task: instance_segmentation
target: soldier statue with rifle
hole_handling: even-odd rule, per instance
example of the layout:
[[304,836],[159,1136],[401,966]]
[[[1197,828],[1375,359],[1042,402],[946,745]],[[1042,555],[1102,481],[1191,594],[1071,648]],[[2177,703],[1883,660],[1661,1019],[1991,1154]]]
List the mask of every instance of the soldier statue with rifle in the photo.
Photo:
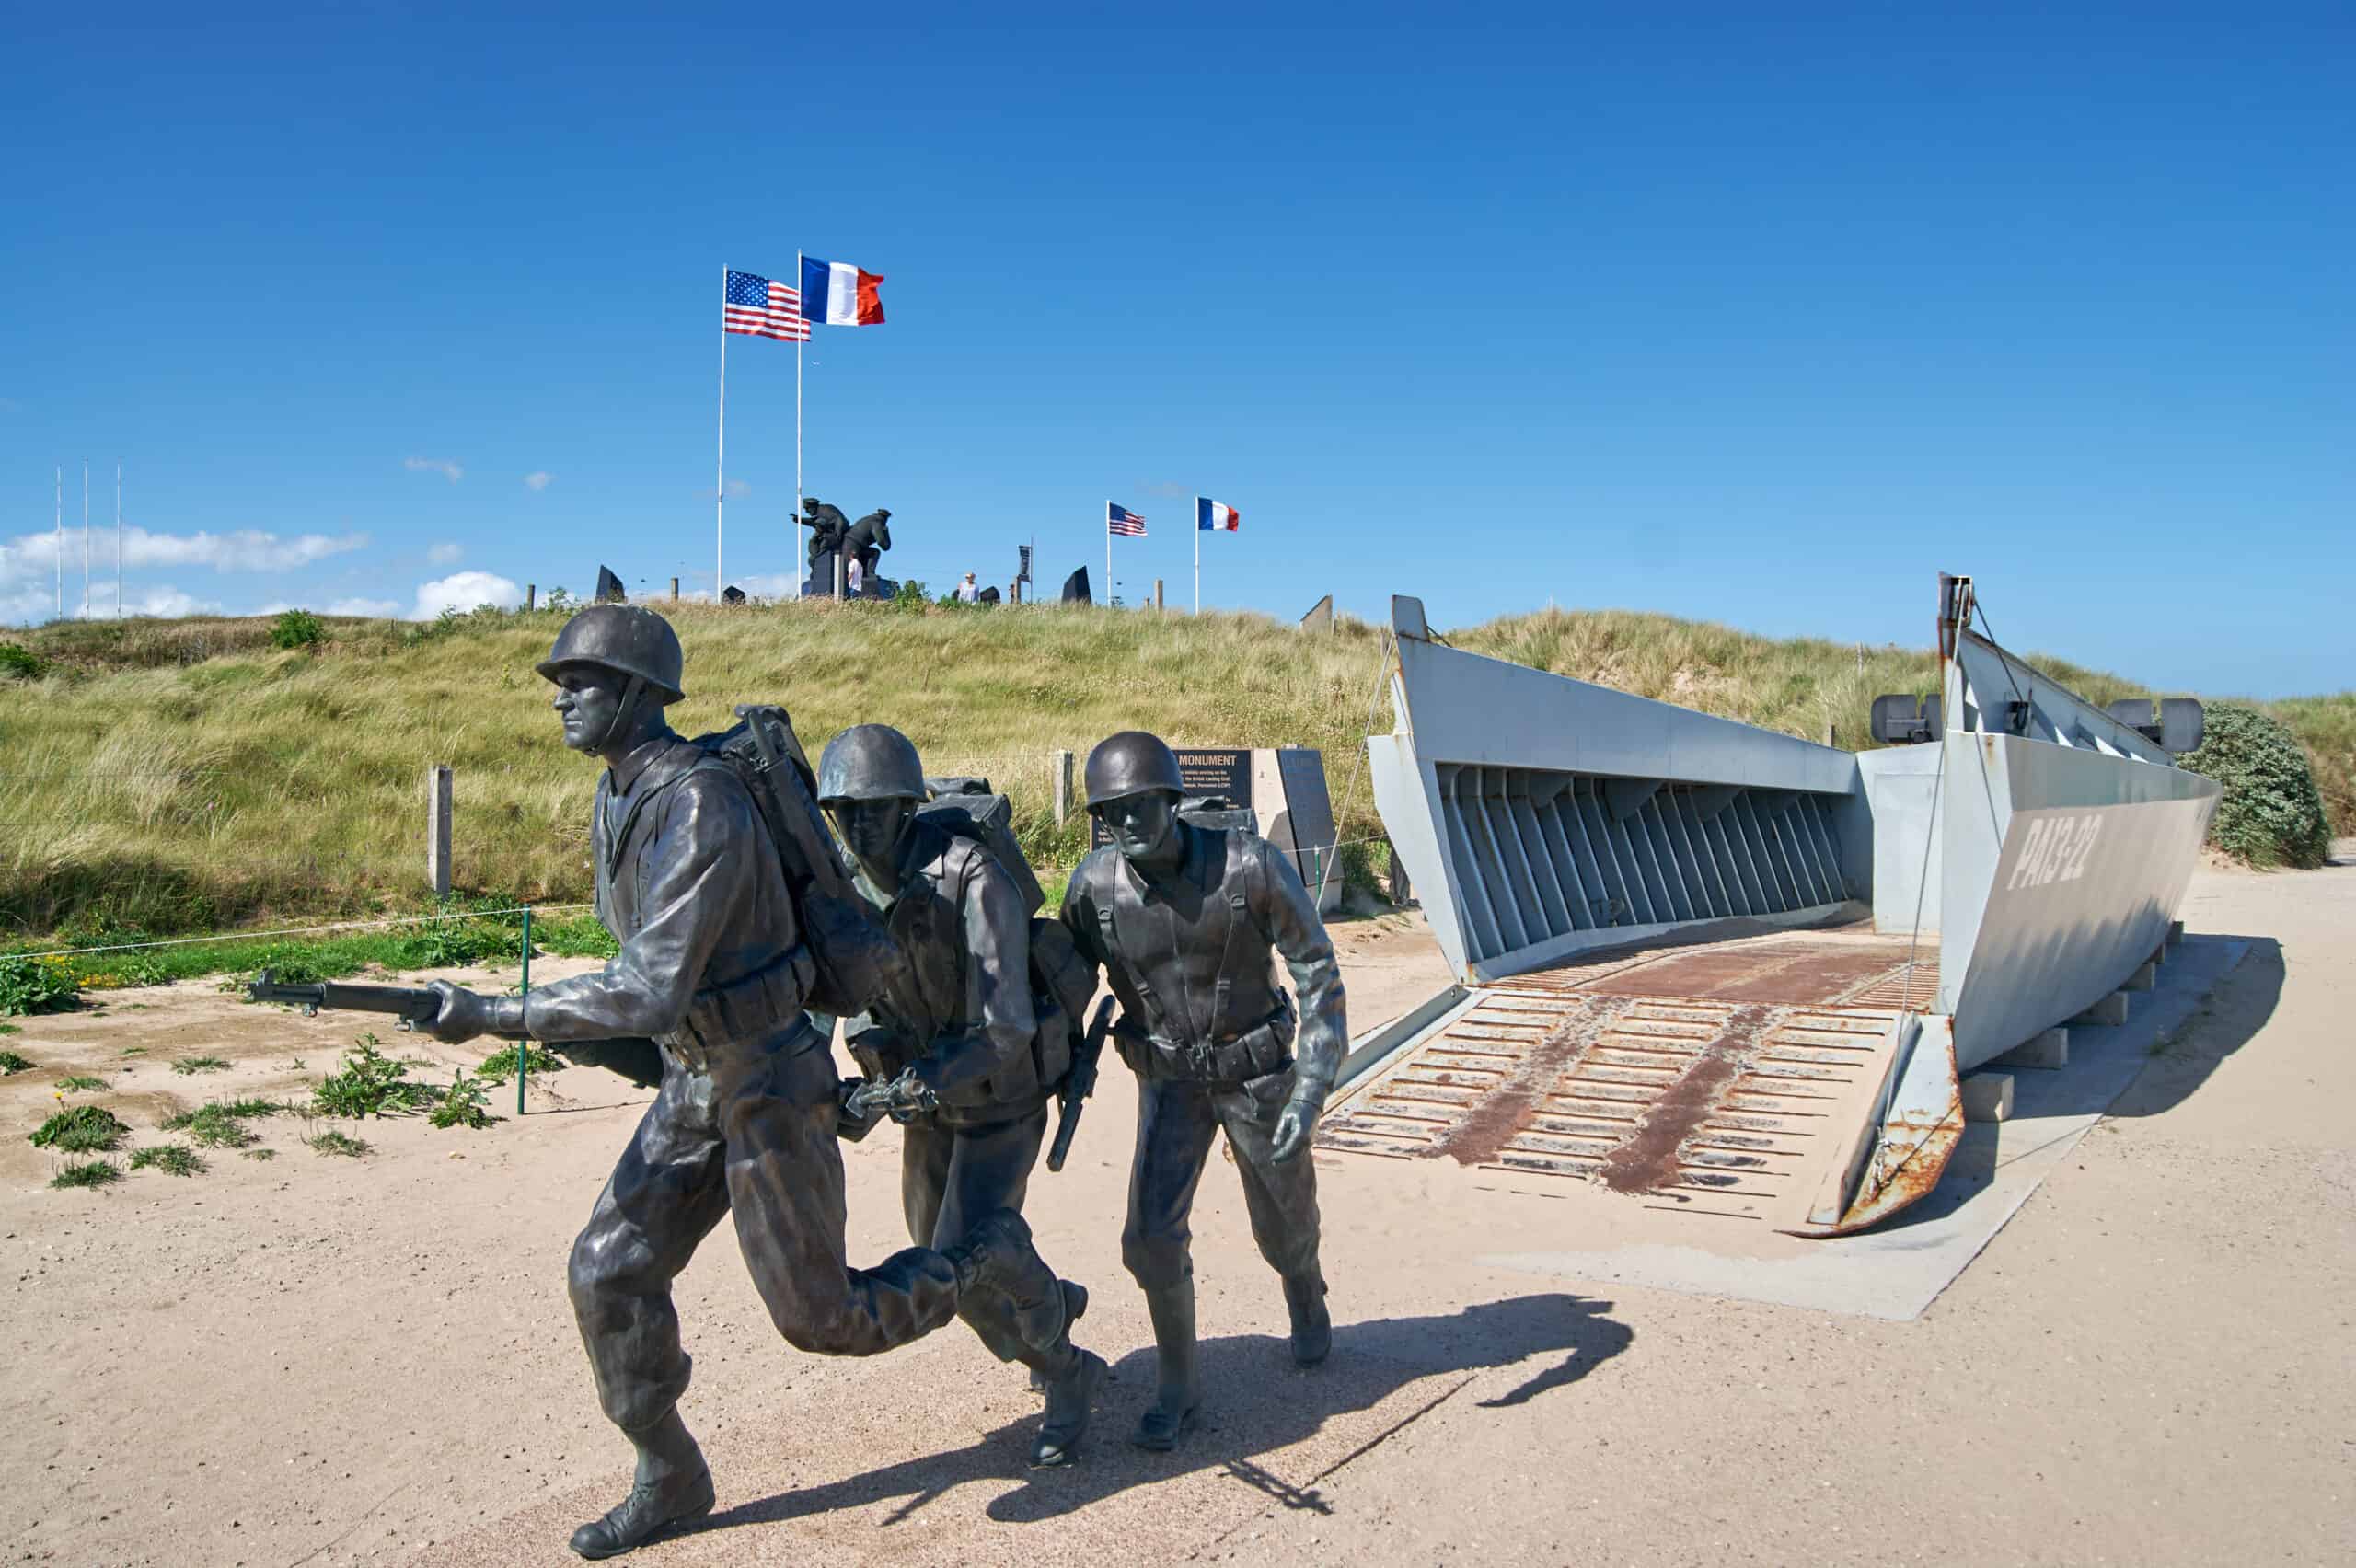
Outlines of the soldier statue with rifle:
[[[1139,1081],[1138,1124],[1123,1239],[1124,1262],[1144,1290],[1158,1345],[1160,1392],[1131,1439],[1148,1449],[1172,1448],[1195,1422],[1199,1403],[1189,1215],[1215,1136],[1224,1131],[1242,1178],[1253,1239],[1282,1281],[1295,1363],[1317,1366],[1330,1352],[1331,1326],[1319,1257],[1319,1213],[1310,1142],[1346,1046],[1344,990],[1334,951],[1311,898],[1288,858],[1249,831],[1200,827],[1178,817],[1184,785],[1175,755],[1157,736],[1131,731],[1107,738],[1091,753],[1085,770],[1086,804],[1114,841],[1091,854],[1070,878],[1060,918],[1081,954],[1101,964],[1124,1013],[1113,1038]],[[1275,981],[1272,948],[1288,968],[1299,1011]]]
[[[898,730],[864,723],[835,737],[818,765],[818,797],[851,853],[856,887],[881,917],[908,961],[911,983],[845,1023],[845,1041],[867,1079],[847,1096],[846,1136],[860,1137],[885,1109],[903,1126],[902,1196],[909,1237],[921,1247],[961,1237],[980,1215],[1020,1208],[1045,1133],[1047,1099],[1069,1074],[1075,1021],[1054,1005],[1034,1006],[1030,913],[1013,879],[979,838],[952,831],[945,817],[918,814],[928,795],[918,750]],[[1043,1347],[1022,1338],[1011,1301],[978,1292],[961,1299],[957,1311],[998,1358],[1025,1363],[1046,1394],[1045,1417],[1029,1458],[1034,1468],[1072,1462],[1106,1364],[1066,1339]],[[1070,1319],[1085,1309],[1085,1291],[1067,1282]]]
[[621,946],[604,969],[536,988],[524,997],[487,997],[440,981],[431,1032],[453,1043],[486,1033],[552,1043],[646,1034],[663,1046],[663,1084],[598,1199],[570,1258],[569,1286],[604,1410],[637,1450],[635,1483],[618,1506],[573,1533],[572,1550],[588,1559],[619,1555],[714,1505],[710,1470],[676,1408],[690,1378],[669,1286],[702,1239],[732,1214],[745,1261],[780,1332],[798,1349],[859,1356],[895,1348],[938,1328],[979,1297],[1014,1341],[1044,1355],[1068,1345],[1067,1290],[1032,1249],[1026,1225],[1010,1209],[967,1215],[965,1233],[898,1252],[869,1270],[846,1262],[844,1173],[836,1133],[841,1108],[830,1048],[803,1010],[818,974],[813,948],[827,931],[802,918],[766,818],[744,778],[714,752],[673,732],[663,710],[682,698],[680,645],[667,622],[645,607],[598,605],[572,618],[537,671],[553,683],[566,744],[606,764],[595,792],[592,833],[596,913]]

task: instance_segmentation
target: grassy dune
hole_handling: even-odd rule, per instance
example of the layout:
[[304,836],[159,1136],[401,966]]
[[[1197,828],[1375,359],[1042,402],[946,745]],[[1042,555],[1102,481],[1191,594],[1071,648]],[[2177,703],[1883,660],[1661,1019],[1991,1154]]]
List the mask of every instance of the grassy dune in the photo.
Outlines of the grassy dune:
[[[62,625],[28,634],[48,674],[0,684],[0,930],[17,936],[136,928],[157,934],[281,917],[354,914],[422,904],[422,774],[435,761],[456,767],[454,866],[462,890],[552,902],[586,897],[586,817],[596,769],[560,746],[546,685],[532,672],[563,617],[547,611],[456,617],[430,627],[339,619],[314,649],[274,651],[262,619]],[[685,733],[724,727],[739,700],[784,702],[812,753],[850,722],[885,721],[910,733],[934,773],[984,773],[1013,797],[1025,846],[1042,866],[1068,865],[1083,845],[1079,823],[1054,824],[1052,755],[1133,725],[1197,744],[1307,744],[1322,749],[1345,840],[1379,835],[1359,744],[1381,674],[1381,634],[1361,622],[1314,638],[1257,615],[1165,616],[1114,610],[948,611],[825,604],[730,610],[668,605],[687,649],[687,699],[672,715]],[[1929,651],[1764,638],[1653,614],[1547,611],[1448,634],[1453,645],[1810,737],[1862,745],[1871,698],[1931,688]],[[2142,689],[2109,675],[2038,661],[2098,703]],[[2356,699],[2340,698],[2341,732],[2356,728]]]

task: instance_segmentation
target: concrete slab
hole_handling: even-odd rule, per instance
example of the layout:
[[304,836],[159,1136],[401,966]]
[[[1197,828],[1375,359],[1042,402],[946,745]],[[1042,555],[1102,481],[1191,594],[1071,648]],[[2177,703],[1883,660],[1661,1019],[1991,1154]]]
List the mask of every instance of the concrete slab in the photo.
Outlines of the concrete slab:
[[2043,1032],[2027,1043],[1993,1059],[1992,1065],[2009,1068],[2048,1071],[2060,1069],[2067,1065],[2069,1058],[2068,1040],[2070,1032],[2067,1028],[2057,1027]]
[[[2068,1068],[2015,1079],[2014,1114],[2005,1123],[1970,1124],[1938,1188],[1884,1228],[1859,1236],[1819,1241],[1743,1232],[1729,1221],[1710,1229],[1692,1218],[1650,1226],[1617,1245],[1557,1251],[1519,1248],[1484,1254],[1482,1262],[1537,1274],[1778,1303],[1829,1311],[1904,1320],[1919,1317],[1989,1242],[2167,1040],[2249,949],[2246,940],[2189,936],[2148,1003],[2125,1026],[2079,1032]],[[1611,1194],[1590,1191],[1565,1199],[1561,1222],[1545,1228],[1578,1234],[1589,1204],[1614,1204]],[[1536,1228],[1525,1207],[1520,1230]]]
[[2114,1027],[2123,1026],[2128,1020],[2130,1009],[2128,997],[2124,992],[2113,992],[2068,1022],[2071,1028]]
[[1959,1084],[1961,1104],[1968,1123],[2000,1123],[2010,1119],[2014,1107],[2014,1080],[2011,1074],[1983,1071],[1966,1076]]
[[2122,983],[2121,990],[2128,992],[2148,992],[2154,989],[2156,983],[2157,966],[2154,963],[2147,962],[2131,974],[2126,981]]

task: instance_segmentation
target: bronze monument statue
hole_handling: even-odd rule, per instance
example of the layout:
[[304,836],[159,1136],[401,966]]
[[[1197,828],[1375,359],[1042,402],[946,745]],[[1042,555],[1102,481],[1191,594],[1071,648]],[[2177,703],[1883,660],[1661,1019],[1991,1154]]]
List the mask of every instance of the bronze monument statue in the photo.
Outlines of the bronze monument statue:
[[572,1536],[572,1551],[593,1560],[626,1552],[714,1504],[710,1475],[676,1406],[690,1379],[669,1287],[703,1237],[732,1214],[746,1266],[780,1333],[798,1349],[864,1356],[907,1343],[943,1325],[973,1297],[1011,1306],[1011,1332],[1041,1355],[1068,1343],[1067,1290],[1032,1249],[1027,1227],[1011,1209],[970,1216],[972,1230],[945,1248],[906,1249],[869,1270],[847,1263],[837,1079],[828,1044],[803,1010],[818,970],[775,846],[750,790],[730,764],[671,731],[663,710],[682,697],[682,651],[669,624],[645,607],[595,605],[568,621],[538,672],[552,682],[566,744],[604,762],[591,824],[596,911],[621,948],[601,970],[534,988],[525,997],[485,997],[437,980],[433,1034],[454,1043],[486,1033],[552,1043],[651,1035],[663,1048],[663,1082],[595,1204],[570,1257],[569,1287],[604,1411],[634,1444],[638,1468],[626,1499]]
[[[813,530],[806,555],[810,572],[814,575],[819,573],[822,560],[837,553],[850,525],[841,510],[813,497],[806,497],[803,503],[804,513],[803,523]],[[829,570],[826,574],[826,581],[831,582],[832,573]]]
[[[845,1040],[871,1086],[869,1099],[920,1106],[894,1112],[903,1129],[902,1203],[912,1242],[932,1247],[961,1238],[981,1215],[1020,1208],[1045,1133],[1048,1100],[1069,1071],[1071,1020],[1049,1007],[1049,1017],[1034,1007],[1029,913],[1016,882],[982,843],[918,813],[928,793],[918,750],[900,732],[867,723],[846,731],[827,744],[818,769],[818,797],[850,850],[858,891],[882,916],[910,963],[913,985],[845,1023]],[[1012,1302],[977,1292],[960,1300],[958,1313],[998,1358],[1025,1363],[1046,1390],[1046,1412],[1029,1459],[1035,1468],[1071,1463],[1106,1366],[1102,1358],[1064,1340],[1034,1346],[1018,1332]],[[1067,1283],[1070,1319],[1085,1309],[1085,1291]],[[858,1138],[872,1125],[872,1112],[850,1118],[846,1134]],[[921,1093],[892,1092],[900,1079]]]
[[[1060,917],[1079,951],[1103,966],[1124,1015],[1113,1034],[1121,1056],[1138,1076],[1140,1102],[1123,1241],[1124,1262],[1144,1290],[1159,1349],[1159,1394],[1131,1438],[1149,1449],[1172,1448],[1194,1423],[1199,1405],[1189,1214],[1215,1136],[1224,1130],[1242,1179],[1254,1241],[1282,1279],[1295,1363],[1317,1366],[1330,1352],[1331,1327],[1319,1257],[1319,1212],[1310,1144],[1347,1043],[1344,991],[1334,951],[1311,898],[1288,858],[1242,828],[1203,828],[1177,817],[1184,787],[1174,754],[1154,735],[1133,731],[1109,737],[1091,752],[1085,768],[1086,804],[1113,837],[1073,872]],[[1285,960],[1299,1011],[1273,978],[1272,948]]]

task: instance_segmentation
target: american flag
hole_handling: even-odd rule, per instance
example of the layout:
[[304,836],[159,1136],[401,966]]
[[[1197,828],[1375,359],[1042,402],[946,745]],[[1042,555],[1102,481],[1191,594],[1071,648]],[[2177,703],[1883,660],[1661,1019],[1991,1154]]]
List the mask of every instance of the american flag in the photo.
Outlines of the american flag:
[[1107,502],[1107,529],[1109,535],[1126,536],[1146,536],[1146,517]]
[[731,271],[726,273],[723,306],[723,329],[725,332],[761,336],[781,340],[806,341],[810,337],[810,324],[801,317],[799,289],[756,275]]

